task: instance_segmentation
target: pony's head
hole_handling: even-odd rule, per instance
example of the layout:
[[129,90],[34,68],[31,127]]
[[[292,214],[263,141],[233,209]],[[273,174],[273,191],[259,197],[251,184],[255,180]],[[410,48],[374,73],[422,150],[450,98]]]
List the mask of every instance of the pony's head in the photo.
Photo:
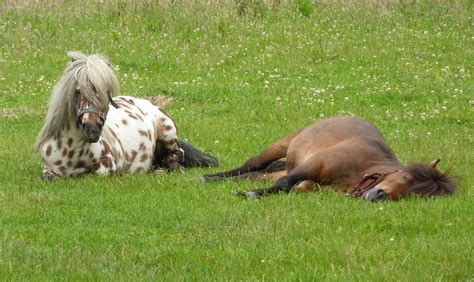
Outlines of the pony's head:
[[385,175],[381,181],[373,188],[366,191],[362,196],[365,199],[373,201],[388,200],[396,200],[405,197],[409,197],[413,195],[431,197],[435,196],[450,195],[455,191],[456,186],[452,178],[448,175],[437,170],[436,167],[440,160],[439,159],[426,164],[416,164],[412,165],[407,168],[390,173]]
[[92,143],[97,142],[101,134],[103,126],[105,123],[109,107],[109,102],[116,107],[118,106],[113,102],[112,98],[113,93],[117,92],[118,84],[117,79],[111,65],[111,61],[107,57],[96,55],[85,56],[78,52],[68,52],[71,61],[66,71],[71,70],[74,74],[74,100],[76,119],[86,141]]
[[119,84],[109,58],[97,54],[87,56],[79,52],[67,52],[71,60],[68,64],[62,76],[54,88],[50,101],[47,115],[45,125],[38,139],[38,148],[47,139],[61,131],[61,130],[70,126],[77,126],[82,130],[84,138],[88,142],[97,142],[99,138],[108,113],[110,103],[116,106],[111,97],[117,95],[119,90]]

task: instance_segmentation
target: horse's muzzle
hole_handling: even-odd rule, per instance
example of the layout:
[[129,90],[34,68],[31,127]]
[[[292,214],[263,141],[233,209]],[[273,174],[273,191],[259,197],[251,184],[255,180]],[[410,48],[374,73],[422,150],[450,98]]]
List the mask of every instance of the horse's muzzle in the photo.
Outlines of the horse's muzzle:
[[362,196],[363,199],[368,200],[374,202],[385,200],[387,196],[387,194],[383,189],[379,188],[377,186],[365,192]]
[[82,130],[85,140],[90,143],[94,143],[98,141],[100,137],[102,129],[102,127],[96,126],[91,126],[83,124],[82,126]]

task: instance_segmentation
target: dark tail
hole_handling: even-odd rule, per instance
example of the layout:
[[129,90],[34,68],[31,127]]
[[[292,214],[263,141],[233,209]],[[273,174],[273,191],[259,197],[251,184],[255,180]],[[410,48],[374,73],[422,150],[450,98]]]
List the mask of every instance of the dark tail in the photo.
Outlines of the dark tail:
[[215,157],[196,148],[188,142],[183,140],[180,140],[181,147],[184,151],[184,160],[183,165],[185,168],[190,167],[210,167],[219,166],[219,161]]

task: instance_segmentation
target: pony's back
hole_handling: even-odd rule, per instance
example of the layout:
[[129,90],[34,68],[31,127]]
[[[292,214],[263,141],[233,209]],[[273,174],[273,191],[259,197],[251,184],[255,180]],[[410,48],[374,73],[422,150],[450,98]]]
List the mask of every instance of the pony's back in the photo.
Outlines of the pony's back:
[[308,126],[303,129],[291,142],[288,148],[287,154],[287,158],[289,162],[290,168],[298,165],[304,162],[311,156],[324,152],[330,154],[331,150],[336,150],[339,152],[344,152],[348,157],[348,163],[352,157],[356,160],[359,155],[369,156],[373,156],[373,161],[377,162],[392,161],[399,162],[392,150],[386,142],[381,132],[373,125],[364,119],[348,116],[329,118]]
[[350,139],[361,138],[385,143],[385,139],[379,130],[373,125],[364,119],[348,116],[342,116],[340,117],[328,118],[315,123],[304,128],[293,141],[292,143],[298,143],[298,146],[304,145],[301,143],[307,143],[314,148],[315,147],[326,148],[331,147],[336,144]]

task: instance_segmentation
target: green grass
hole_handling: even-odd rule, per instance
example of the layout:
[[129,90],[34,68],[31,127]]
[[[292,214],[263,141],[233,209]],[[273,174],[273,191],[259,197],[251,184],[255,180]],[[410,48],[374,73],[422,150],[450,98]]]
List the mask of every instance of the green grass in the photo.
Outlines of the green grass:
[[[469,1],[372,4],[361,4],[357,2],[307,1],[272,1],[228,1],[203,4],[187,1],[172,5],[146,1],[135,4],[124,2],[46,2],[41,4],[25,1],[0,1],[0,170],[0,278],[11,280],[79,279],[240,280],[473,280],[473,167],[474,163],[473,65],[473,4]],[[459,191],[452,197],[432,200],[414,199],[376,204],[351,199],[331,191],[302,195],[278,195],[254,202],[232,197],[229,190],[262,187],[270,184],[249,182],[199,183],[196,177],[218,169],[194,169],[182,174],[153,174],[106,177],[94,176],[50,182],[40,180],[42,164],[32,145],[41,127],[48,98],[67,61],[65,53],[70,50],[105,54],[111,57],[117,70],[123,94],[138,96],[167,95],[177,99],[168,109],[178,124],[181,135],[198,147],[215,154],[222,163],[221,169],[232,168],[288,132],[328,116],[351,114],[366,118],[378,126],[404,163],[442,158],[440,168],[459,176]]]

